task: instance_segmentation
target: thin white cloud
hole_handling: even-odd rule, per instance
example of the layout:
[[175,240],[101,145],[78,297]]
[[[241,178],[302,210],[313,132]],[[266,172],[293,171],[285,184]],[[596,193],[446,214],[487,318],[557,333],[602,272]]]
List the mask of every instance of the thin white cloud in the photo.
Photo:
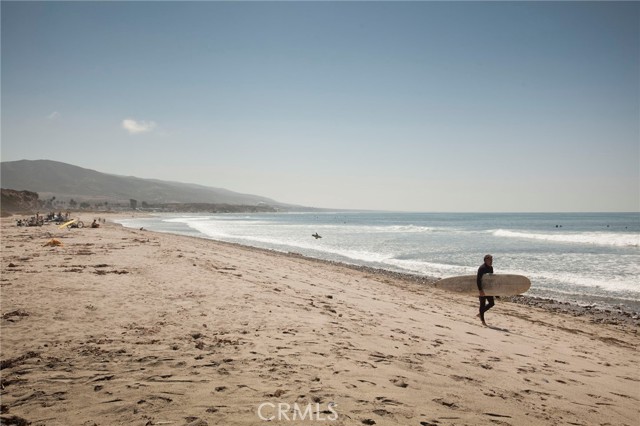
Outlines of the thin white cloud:
[[157,127],[156,123],[152,121],[137,121],[133,119],[124,119],[121,126],[131,134],[136,134],[149,132],[153,130]]
[[60,115],[61,114],[57,111],[54,111],[46,117],[49,120],[53,120],[57,119]]

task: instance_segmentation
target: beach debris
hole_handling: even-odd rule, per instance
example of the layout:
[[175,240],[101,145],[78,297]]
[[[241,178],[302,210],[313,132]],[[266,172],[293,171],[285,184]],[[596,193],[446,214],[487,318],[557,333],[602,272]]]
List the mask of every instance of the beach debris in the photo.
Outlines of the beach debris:
[[19,317],[25,317],[30,315],[29,313],[22,309],[19,309],[6,313],[2,315],[2,319],[3,319],[11,321],[15,321],[9,318],[16,316]]
[[108,271],[100,270],[95,270],[93,273],[97,275],[116,274],[120,275],[129,273],[129,271],[123,270],[112,270]]
[[25,426],[30,424],[30,422],[23,418],[15,415],[11,415],[13,416],[8,416],[0,418],[2,419],[1,424],[6,425]]
[[66,227],[69,227],[77,221],[79,219],[72,219],[72,220],[59,224],[58,227],[60,229],[62,229]]
[[457,409],[460,407],[454,402],[450,402],[446,401],[441,398],[438,398],[431,400],[437,403],[441,404],[449,408],[453,409]]
[[77,219],[72,223],[70,223],[67,227],[68,229],[75,228],[82,228],[84,227],[84,223],[81,221]]
[[208,422],[202,419],[195,417],[193,417],[189,416],[191,417],[186,417],[185,419],[188,423],[184,426],[208,426]]
[[283,389],[278,389],[273,393],[273,397],[279,398],[280,397],[284,395],[287,391]]
[[56,239],[52,238],[52,239],[43,245],[43,247],[50,247],[63,246],[63,243]]
[[389,380],[389,381],[398,387],[405,388],[409,386],[406,382],[405,377],[399,376],[397,377]]
[[21,364],[28,359],[41,356],[38,352],[30,351],[21,356],[5,360],[0,361],[0,370],[7,368],[11,368],[17,365]]

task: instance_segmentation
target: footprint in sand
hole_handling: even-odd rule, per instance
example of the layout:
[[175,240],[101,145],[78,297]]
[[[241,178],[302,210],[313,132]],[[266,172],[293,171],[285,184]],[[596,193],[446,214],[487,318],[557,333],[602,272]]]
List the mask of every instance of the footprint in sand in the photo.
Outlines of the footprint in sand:
[[470,377],[455,375],[451,375],[450,377],[454,380],[460,382],[468,382],[470,383],[477,382],[477,380]]
[[383,396],[380,396],[375,398],[376,402],[387,405],[395,405],[393,406],[405,405],[400,402],[387,398]]
[[435,326],[440,328],[452,330],[451,329],[450,327],[438,324],[435,324]]
[[435,339],[432,344],[433,347],[438,347],[444,344],[444,342],[443,341],[439,339]]
[[2,315],[2,319],[6,320],[10,322],[14,322],[25,317],[27,317],[31,315],[23,309],[20,309],[9,312],[8,312]]
[[387,362],[394,358],[392,355],[386,355],[379,352],[374,352],[369,355],[369,356],[374,359],[374,362]]
[[446,401],[440,398],[435,398],[437,399],[433,399],[432,401],[447,407],[454,410],[459,408],[459,406],[454,402]]
[[396,376],[396,377],[389,380],[392,383],[397,387],[406,388],[409,386],[406,382],[407,378],[402,376]]

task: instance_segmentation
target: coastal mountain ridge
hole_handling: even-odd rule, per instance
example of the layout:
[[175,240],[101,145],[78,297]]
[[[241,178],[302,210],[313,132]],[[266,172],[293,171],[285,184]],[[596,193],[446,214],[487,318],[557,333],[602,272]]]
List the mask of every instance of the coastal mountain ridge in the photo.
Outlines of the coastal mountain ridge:
[[286,204],[261,196],[239,193],[224,189],[193,184],[110,174],[51,160],[20,160],[0,163],[0,182],[2,187],[19,191],[30,191],[38,193],[41,200],[54,197],[58,200],[88,201],[93,203],[104,202],[111,204],[128,203],[133,200],[151,205],[197,203],[208,204],[223,204],[235,206],[241,205],[245,206],[266,205],[279,209],[304,209],[303,207]]

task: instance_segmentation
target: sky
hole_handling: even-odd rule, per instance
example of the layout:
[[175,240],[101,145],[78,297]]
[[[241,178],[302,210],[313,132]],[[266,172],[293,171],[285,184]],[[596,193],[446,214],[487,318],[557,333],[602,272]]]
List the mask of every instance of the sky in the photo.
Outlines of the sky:
[[200,184],[269,197],[281,202],[315,207],[370,210],[475,212],[640,211],[640,2],[19,2],[1,1],[1,160],[48,159],[113,174]]

